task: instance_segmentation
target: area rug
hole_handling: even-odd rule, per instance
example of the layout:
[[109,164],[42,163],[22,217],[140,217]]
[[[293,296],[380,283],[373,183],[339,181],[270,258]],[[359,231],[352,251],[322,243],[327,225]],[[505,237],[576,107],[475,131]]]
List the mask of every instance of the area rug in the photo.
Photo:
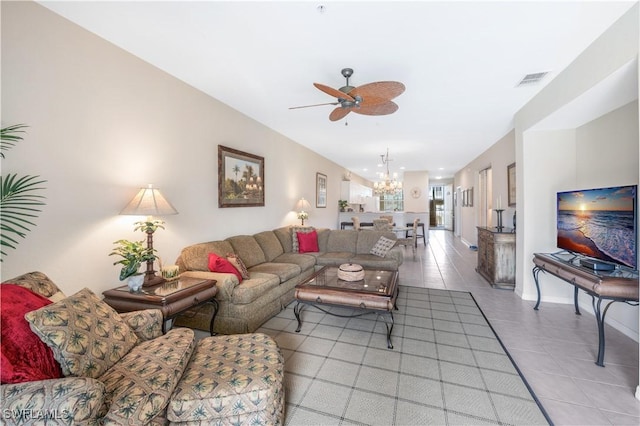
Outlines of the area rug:
[[[286,425],[467,425],[539,425],[550,424],[548,417],[470,293],[462,292],[401,286],[392,334],[393,349],[387,349],[386,328],[383,319],[374,314],[353,318],[336,317],[309,306],[302,311],[302,330],[296,334],[297,323],[293,311],[295,302],[257,330],[273,337],[280,347],[285,359]],[[331,308],[336,313],[345,314],[352,311],[344,308]]]

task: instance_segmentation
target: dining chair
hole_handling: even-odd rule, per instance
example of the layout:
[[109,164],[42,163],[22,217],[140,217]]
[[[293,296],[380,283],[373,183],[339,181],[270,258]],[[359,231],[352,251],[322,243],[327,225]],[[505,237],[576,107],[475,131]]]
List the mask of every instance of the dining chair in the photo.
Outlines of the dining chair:
[[401,245],[405,247],[411,246],[413,253],[413,259],[416,260],[417,233],[418,223],[419,225],[420,219],[416,217],[413,222],[412,228],[412,232],[410,236],[405,238],[397,238],[397,245]]
[[382,215],[381,214],[380,219],[386,219],[392,226],[393,224],[393,216],[389,215]]
[[374,219],[373,222],[373,227],[374,231],[390,231],[392,230],[392,226],[390,222],[385,219]]

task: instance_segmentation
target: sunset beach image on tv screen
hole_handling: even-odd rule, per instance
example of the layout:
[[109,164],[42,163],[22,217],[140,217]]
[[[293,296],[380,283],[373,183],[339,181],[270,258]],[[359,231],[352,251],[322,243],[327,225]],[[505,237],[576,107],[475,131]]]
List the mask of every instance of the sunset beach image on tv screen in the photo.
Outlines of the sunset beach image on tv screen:
[[557,246],[562,249],[603,260],[621,264],[636,269],[636,186],[624,186],[622,187],[593,189],[563,192],[557,193]]

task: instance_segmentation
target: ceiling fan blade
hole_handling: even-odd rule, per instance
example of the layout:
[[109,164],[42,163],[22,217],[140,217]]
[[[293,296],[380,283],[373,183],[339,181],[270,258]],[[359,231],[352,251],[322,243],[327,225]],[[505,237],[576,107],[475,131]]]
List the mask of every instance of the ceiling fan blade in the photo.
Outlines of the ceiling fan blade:
[[366,115],[386,115],[394,113],[398,110],[398,105],[391,101],[387,101],[389,102],[375,105],[361,106],[352,110],[356,113]]
[[385,103],[389,101],[389,99],[387,99],[375,96],[369,96],[363,97],[360,95],[355,95],[357,100],[359,98],[363,99],[360,102],[360,106],[368,106],[377,105]]
[[338,107],[332,111],[329,117],[330,121],[337,121],[345,117],[345,116],[353,109],[349,107],[347,108],[339,107]]
[[340,99],[344,99],[350,101],[354,101],[354,98],[350,95],[328,86],[317,83],[313,83],[315,87],[324,92],[336,98]]
[[390,100],[400,95],[405,91],[405,87],[403,83],[392,81],[383,81],[381,82],[374,82],[357,87],[348,93],[352,96],[361,96],[365,101],[368,97],[381,98],[386,100]]
[[329,103],[324,103],[308,105],[292,107],[287,108],[289,109],[298,109],[312,107],[330,105],[339,105],[339,102],[331,102]]

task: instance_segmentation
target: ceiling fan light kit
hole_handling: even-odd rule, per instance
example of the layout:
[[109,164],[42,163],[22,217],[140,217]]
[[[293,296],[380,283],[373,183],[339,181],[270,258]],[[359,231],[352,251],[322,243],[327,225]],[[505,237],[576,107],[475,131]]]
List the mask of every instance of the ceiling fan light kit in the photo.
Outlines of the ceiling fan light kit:
[[295,109],[325,105],[338,105],[329,115],[330,121],[337,121],[345,117],[348,113],[352,111],[359,114],[375,116],[380,115],[387,115],[393,113],[398,110],[398,105],[391,101],[405,91],[405,87],[403,83],[392,81],[387,81],[375,82],[356,87],[349,85],[349,79],[353,74],[353,69],[349,68],[344,68],[341,72],[346,81],[346,85],[338,89],[318,83],[313,83],[315,87],[327,94],[337,99],[337,102],[293,107],[289,109]]

